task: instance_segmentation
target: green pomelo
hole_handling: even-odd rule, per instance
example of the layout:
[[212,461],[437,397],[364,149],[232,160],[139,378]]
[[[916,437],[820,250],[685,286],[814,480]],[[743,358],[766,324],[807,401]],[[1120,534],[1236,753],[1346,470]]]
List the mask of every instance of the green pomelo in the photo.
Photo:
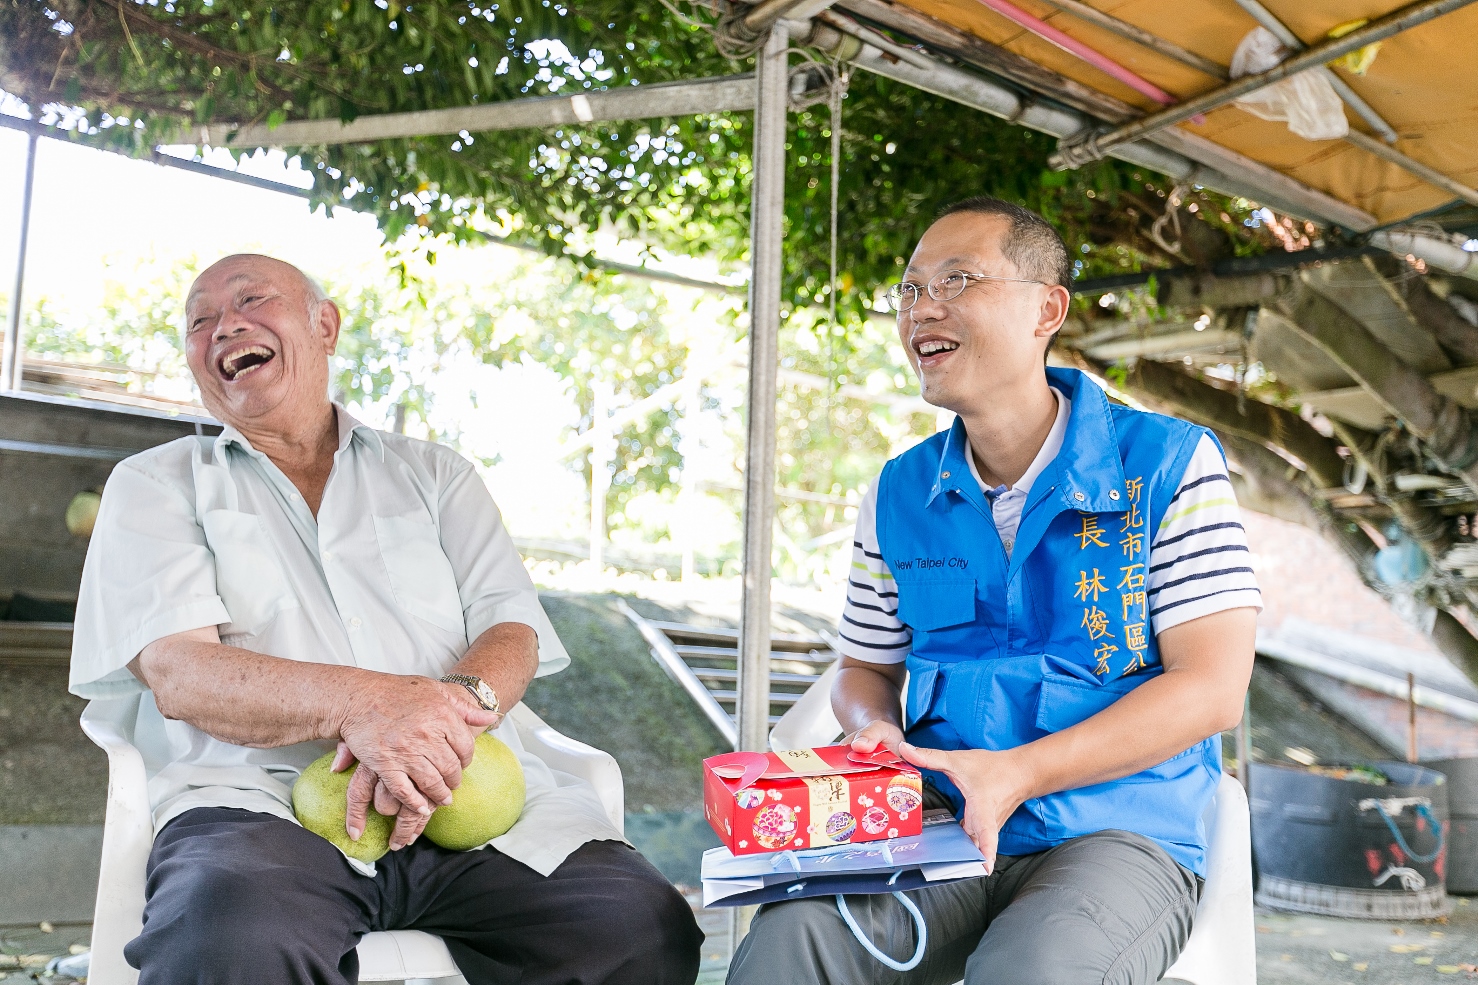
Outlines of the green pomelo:
[[453,793],[453,804],[436,808],[431,816],[423,834],[437,845],[452,850],[474,849],[507,832],[520,817],[525,801],[526,785],[521,765],[510,747],[485,732],[477,737],[472,763],[463,771],[461,784]]
[[346,830],[347,790],[354,771],[353,767],[335,774],[330,768],[335,754],[329,753],[319,758],[303,770],[292,789],[292,802],[295,815],[304,828],[325,838],[350,857],[365,862],[374,862],[389,851],[389,842],[396,819],[380,814],[371,805],[367,812],[365,828],[359,840],[351,840]]
[[65,525],[71,534],[79,537],[90,538],[96,522],[102,497],[96,492],[88,490],[77,493],[69,503],[64,516]]

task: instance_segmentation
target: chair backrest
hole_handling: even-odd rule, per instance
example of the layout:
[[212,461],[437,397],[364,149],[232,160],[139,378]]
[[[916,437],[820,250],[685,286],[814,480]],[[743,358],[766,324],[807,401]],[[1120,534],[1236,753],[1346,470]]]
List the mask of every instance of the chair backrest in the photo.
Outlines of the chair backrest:
[[147,776],[142,755],[130,742],[139,701],[139,696],[89,702],[79,722],[84,731],[109,757],[109,782],[99,879],[93,926],[89,981],[104,985],[133,985],[139,974],[124,961],[122,948],[141,931],[147,859],[155,832],[147,792]]
[[834,742],[841,735],[842,729],[831,708],[830,691],[839,669],[840,658],[830,664],[772,728],[769,738],[770,747],[775,750],[812,748]]

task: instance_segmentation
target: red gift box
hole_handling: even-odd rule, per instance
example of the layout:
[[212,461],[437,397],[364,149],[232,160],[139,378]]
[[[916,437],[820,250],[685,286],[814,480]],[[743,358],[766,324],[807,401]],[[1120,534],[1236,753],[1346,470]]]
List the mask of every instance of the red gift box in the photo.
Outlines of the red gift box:
[[882,747],[865,757],[844,745],[766,753],[735,752],[704,760],[704,814],[724,844],[736,855],[814,848],[916,835],[922,832],[922,781],[919,771]]

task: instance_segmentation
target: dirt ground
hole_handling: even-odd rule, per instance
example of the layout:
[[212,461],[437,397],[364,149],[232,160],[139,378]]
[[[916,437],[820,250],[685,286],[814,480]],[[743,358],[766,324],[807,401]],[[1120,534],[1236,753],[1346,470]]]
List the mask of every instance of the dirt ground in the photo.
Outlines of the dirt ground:
[[1388,922],[1340,919],[1259,910],[1257,915],[1258,975],[1259,985],[1333,985],[1350,982],[1359,985],[1404,985],[1428,981],[1467,981],[1478,979],[1478,904],[1464,897],[1454,897],[1450,916],[1444,921]]
[[[1465,898],[1454,898],[1451,914],[1445,922],[1377,922],[1280,913],[1260,909],[1257,914],[1258,980],[1261,985],[1409,985],[1413,983],[1478,980],[1478,906]],[[71,979],[41,975],[50,958],[85,948],[91,929],[85,926],[63,926],[45,930],[38,927],[0,928],[0,985],[63,985]],[[718,985],[723,981],[729,954],[729,910],[701,908],[697,892],[688,894],[706,936],[698,985]]]

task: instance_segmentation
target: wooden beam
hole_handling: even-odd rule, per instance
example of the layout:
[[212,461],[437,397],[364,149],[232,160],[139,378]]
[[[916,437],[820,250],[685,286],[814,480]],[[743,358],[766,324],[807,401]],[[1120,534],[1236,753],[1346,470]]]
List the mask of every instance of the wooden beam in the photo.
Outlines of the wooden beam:
[[1299,483],[1300,472],[1286,460],[1262,444],[1228,431],[1214,429],[1233,469],[1232,478],[1238,506],[1324,532],[1324,516],[1332,511],[1326,509],[1321,513],[1306,481]]
[[1432,629],[1429,635],[1440,651],[1446,656],[1472,681],[1478,682],[1478,640],[1453,614],[1438,608]]
[[1224,308],[1256,306],[1270,299],[1283,295],[1291,289],[1294,280],[1287,273],[1263,272],[1239,276],[1222,276],[1206,273],[1189,273],[1160,280],[1156,300],[1161,306],[1177,308]]
[[1257,442],[1274,444],[1304,463],[1312,481],[1319,489],[1337,487],[1343,483],[1344,461],[1338,454],[1334,443],[1293,412],[1249,398],[1239,401],[1237,394],[1214,387],[1162,363],[1141,359],[1128,375],[1129,385],[1154,399],[1172,405],[1185,416],[1207,426]]
[[753,110],[756,92],[754,74],[748,73],[689,81],[625,87],[559,96],[534,97],[451,108],[362,116],[350,122],[329,119],[291,120],[277,126],[217,124],[184,133],[187,140],[213,146],[246,147],[275,147],[359,143],[424,136],[438,136],[526,128],[537,128],[673,116],[685,116]]
[[[1335,417],[1368,430],[1380,430],[1389,419],[1386,409],[1364,386],[1356,385],[1330,390],[1300,392],[1298,400],[1329,417]],[[1478,407],[1478,364],[1428,375],[1427,379],[1437,392],[1467,407]]]
[[1214,329],[1196,330],[1190,329],[1152,334],[1136,334],[1082,348],[1093,359],[1105,362],[1112,362],[1126,358],[1148,356],[1177,356],[1192,353],[1232,351],[1240,346],[1241,336],[1238,332]]
[[1432,332],[1439,346],[1460,366],[1478,364],[1478,328],[1468,323],[1452,306],[1432,292],[1425,277],[1420,275],[1406,262],[1393,256],[1367,256],[1364,261],[1398,302],[1403,306],[1416,322]]
[[746,430],[742,551],[743,555],[737,691],[735,715],[741,751],[763,751],[768,748],[770,675],[772,562],[776,473],[776,405],[779,331],[782,297],[787,123],[790,39],[786,21],[773,24],[757,59],[758,74],[751,106],[754,116],[750,241],[752,261],[749,300],[749,361],[745,405]]
[[1427,378],[1400,360],[1362,324],[1315,291],[1300,286],[1289,298],[1278,304],[1294,331],[1324,351],[1427,446],[1434,456],[1478,494],[1478,424],[1467,409],[1439,393]]

